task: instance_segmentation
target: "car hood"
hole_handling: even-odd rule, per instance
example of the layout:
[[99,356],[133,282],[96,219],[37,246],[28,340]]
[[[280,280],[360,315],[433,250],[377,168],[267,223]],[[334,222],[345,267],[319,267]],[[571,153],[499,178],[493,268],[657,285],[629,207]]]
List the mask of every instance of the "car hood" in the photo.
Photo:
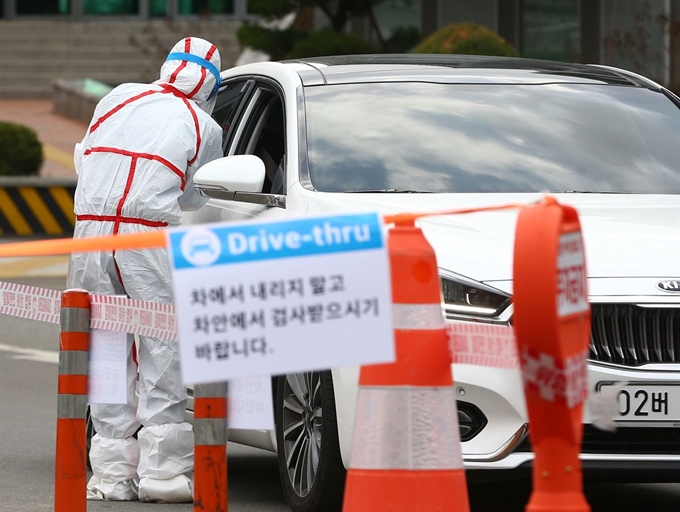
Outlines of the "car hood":
[[[648,278],[680,278],[680,195],[600,194],[556,194],[557,201],[577,208],[582,226],[589,278],[643,277]],[[514,234],[518,214],[516,210],[432,217],[420,220],[419,224],[435,249],[439,267],[483,282],[511,280]],[[384,213],[436,211],[498,205],[509,203],[530,203],[541,198],[540,194],[461,194],[331,193],[313,192],[309,201],[308,214],[359,211],[377,211]]]

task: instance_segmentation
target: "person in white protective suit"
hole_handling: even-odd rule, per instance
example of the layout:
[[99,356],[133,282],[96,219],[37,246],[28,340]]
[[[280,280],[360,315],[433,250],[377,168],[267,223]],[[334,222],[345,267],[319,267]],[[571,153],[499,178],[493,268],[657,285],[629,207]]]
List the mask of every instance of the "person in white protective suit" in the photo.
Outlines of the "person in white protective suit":
[[[75,198],[76,227],[74,237],[80,237],[143,232],[180,225],[183,211],[196,210],[206,202],[193,188],[193,175],[200,166],[221,156],[222,129],[210,117],[219,85],[220,56],[216,47],[203,39],[188,37],[174,46],[161,69],[160,79],[151,84],[124,84],[117,87],[99,102],[84,139],[76,146],[74,157],[78,180]],[[177,342],[140,336],[138,360],[138,402],[134,399],[137,376],[133,338],[128,336],[127,404],[121,405],[91,404],[91,414],[96,433],[92,440],[90,455],[93,474],[88,484],[88,499],[187,502],[192,501],[193,436],[191,424],[184,422],[187,393],[180,374]],[[165,250],[151,249],[73,254],[69,272],[69,286],[84,289],[96,294],[126,295],[132,298],[169,304],[173,302],[168,255]],[[132,437],[142,424],[136,439]]]

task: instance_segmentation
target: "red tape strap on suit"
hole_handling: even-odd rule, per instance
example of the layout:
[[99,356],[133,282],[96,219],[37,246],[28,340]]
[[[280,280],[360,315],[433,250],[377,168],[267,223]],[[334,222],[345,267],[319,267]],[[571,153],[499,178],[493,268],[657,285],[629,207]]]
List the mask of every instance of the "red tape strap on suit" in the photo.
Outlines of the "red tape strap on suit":
[[89,155],[93,153],[113,153],[131,157],[132,158],[143,159],[157,161],[161,163],[180,178],[181,182],[181,191],[184,191],[186,184],[184,173],[178,168],[166,159],[158,155],[134,152],[118,148],[108,147],[93,147],[85,151],[85,155]]
[[79,221],[83,221],[118,222],[126,224],[135,224],[150,227],[155,227],[159,228],[168,226],[168,222],[156,221],[152,221],[144,219],[131,217],[99,215],[77,215],[76,218]]

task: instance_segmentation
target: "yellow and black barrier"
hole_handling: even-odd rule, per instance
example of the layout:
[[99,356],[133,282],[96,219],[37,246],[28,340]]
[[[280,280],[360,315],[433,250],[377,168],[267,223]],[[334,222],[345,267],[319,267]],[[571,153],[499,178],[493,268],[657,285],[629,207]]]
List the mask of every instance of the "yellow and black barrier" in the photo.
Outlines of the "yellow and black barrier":
[[72,235],[75,223],[74,204],[73,200],[76,184],[75,180],[45,178],[6,178],[0,179],[0,237],[33,236],[47,235],[60,236],[68,236]]

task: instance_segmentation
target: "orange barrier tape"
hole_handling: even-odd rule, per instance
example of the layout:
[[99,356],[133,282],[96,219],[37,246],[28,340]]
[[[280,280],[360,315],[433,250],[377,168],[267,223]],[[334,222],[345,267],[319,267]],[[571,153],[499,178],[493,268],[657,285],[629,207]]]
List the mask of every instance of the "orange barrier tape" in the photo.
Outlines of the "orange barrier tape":
[[[383,217],[385,224],[412,224],[414,221],[424,217],[463,214],[495,211],[513,209],[521,209],[529,206],[529,202],[525,204],[509,204],[497,206],[481,207],[463,209],[447,210],[430,212],[410,213],[405,213],[390,215],[386,215]],[[546,197],[545,200],[549,201],[554,199],[550,197]]]
[[155,248],[162,248],[167,246],[166,234],[163,230],[149,232],[121,235],[112,235],[100,237],[93,237],[25,242],[6,244],[0,246],[0,257],[39,256],[43,256],[98,251]]
[[[47,256],[83,252],[157,248],[163,248],[167,246],[165,230],[159,230],[150,232],[120,235],[112,235],[99,237],[69,238],[63,239],[13,243],[0,245],[0,257]],[[497,206],[415,213],[403,213],[391,215],[386,215],[382,218],[386,224],[411,224],[416,220],[424,217],[486,212],[513,209],[521,209],[530,205],[526,204],[509,204]],[[551,197],[547,196],[543,201],[550,203],[556,201]]]

